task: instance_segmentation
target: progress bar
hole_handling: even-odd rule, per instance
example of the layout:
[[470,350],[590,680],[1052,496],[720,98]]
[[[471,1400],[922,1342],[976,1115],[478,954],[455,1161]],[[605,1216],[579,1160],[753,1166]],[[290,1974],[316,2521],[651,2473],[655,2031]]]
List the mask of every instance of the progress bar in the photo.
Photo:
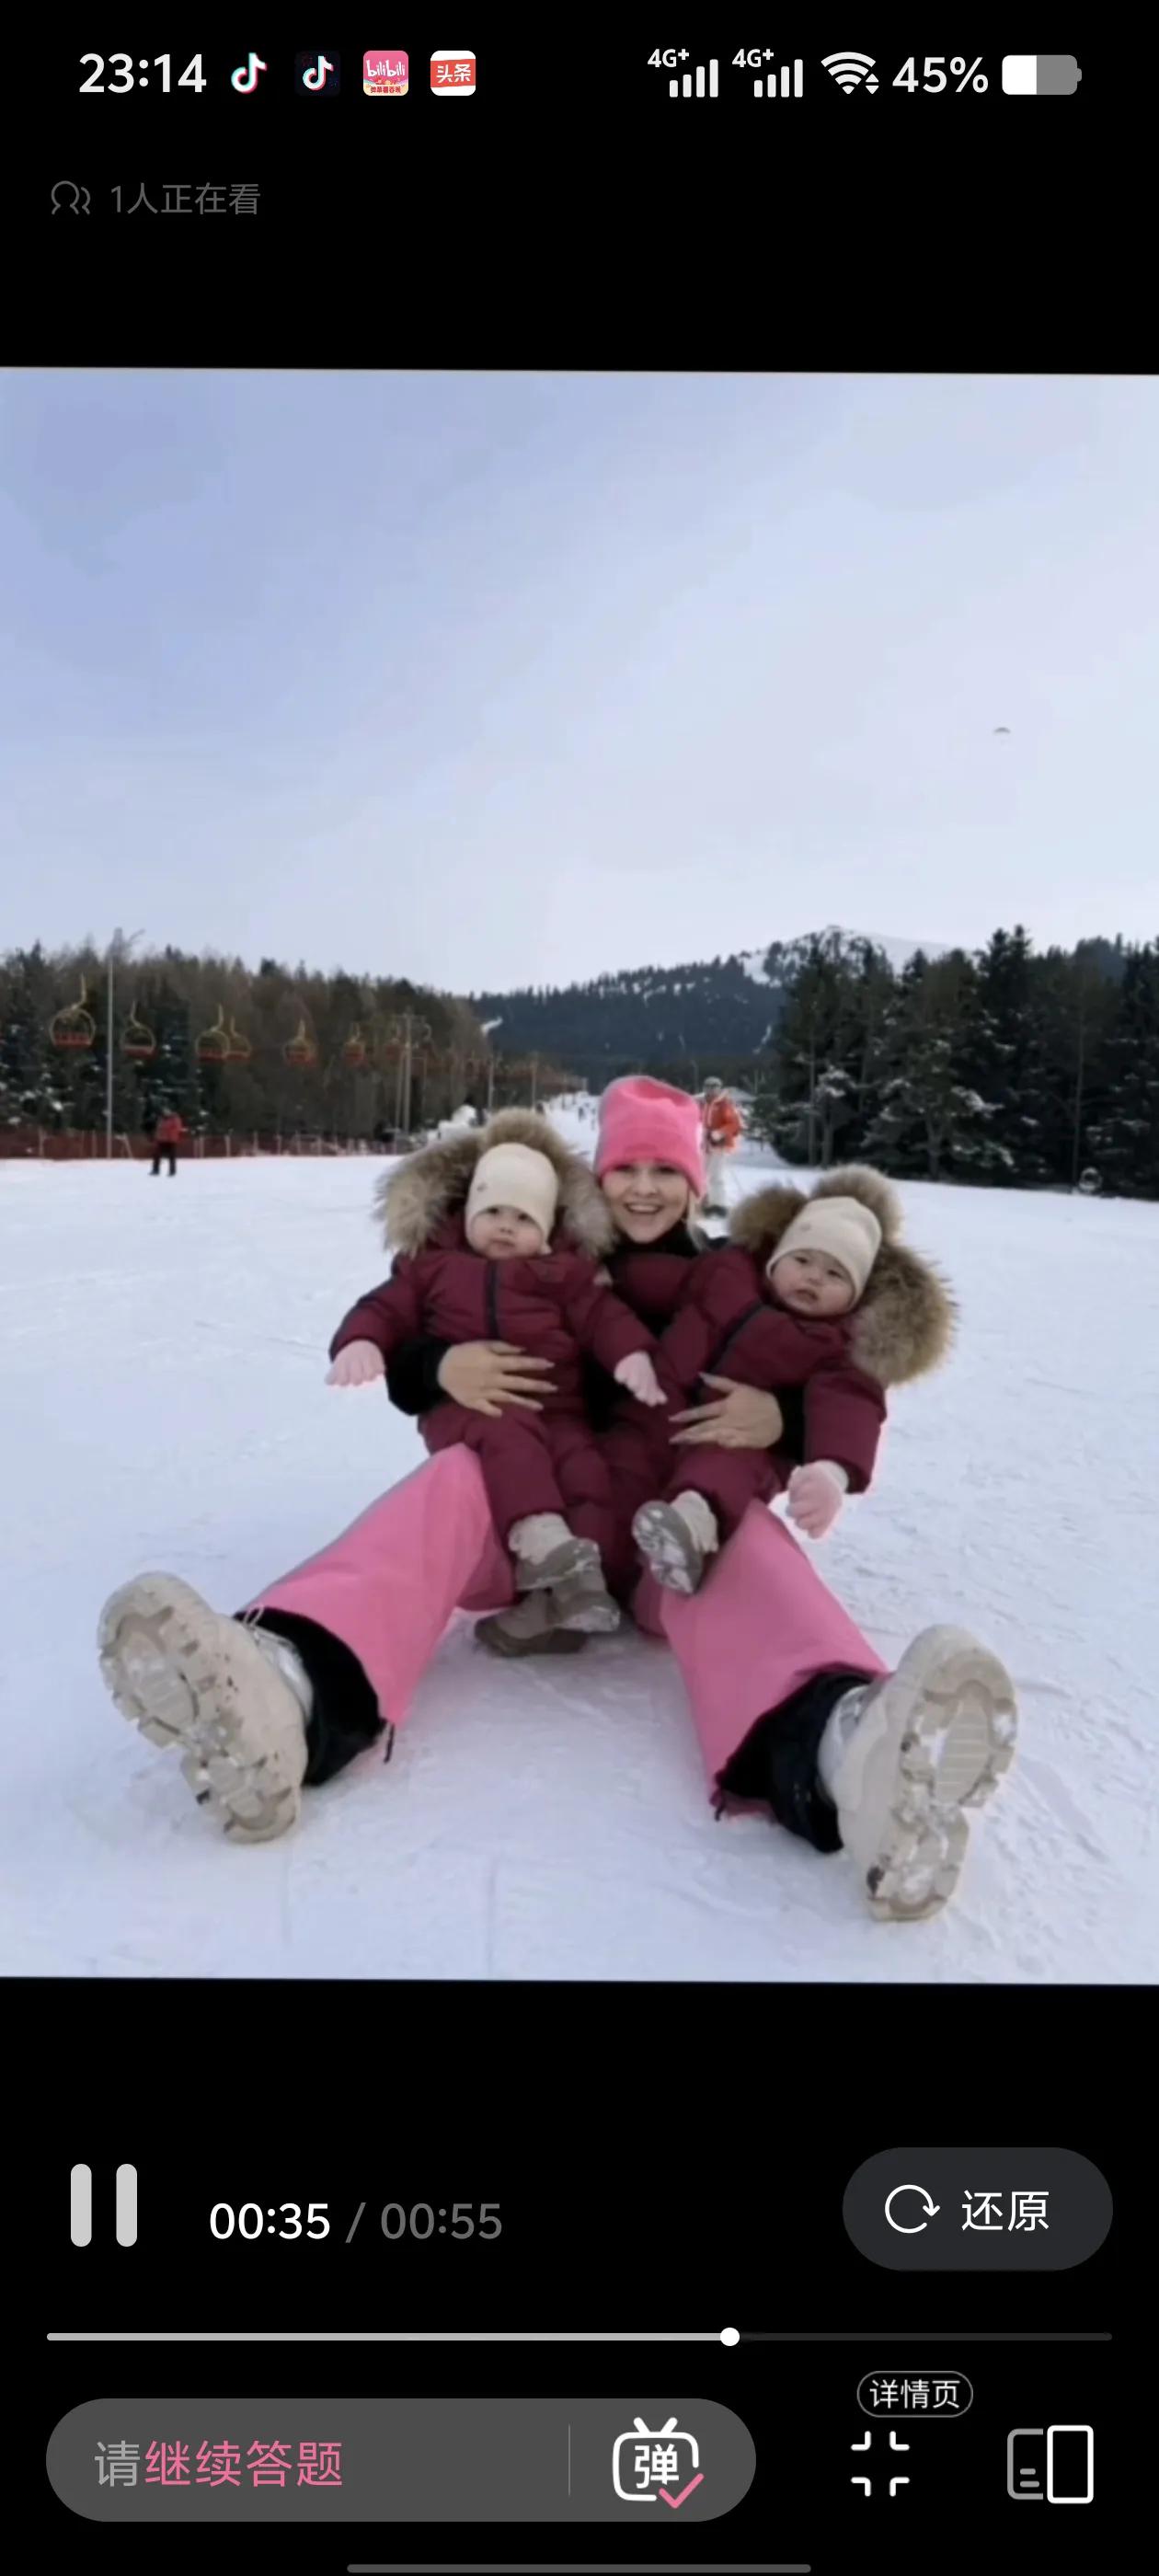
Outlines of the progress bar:
[[537,2345],[613,2345],[774,2344],[901,2344],[1110,2343],[1110,2332],[993,2332],[932,2330],[920,2325],[903,2332],[864,2329],[836,2332],[740,2332],[736,2329],[686,2332],[451,2332],[275,2330],[172,2331],[158,2330],[49,2331],[45,2339],[52,2344],[244,2344]]
[[[534,2568],[535,2576],[640,2576],[650,2562],[574,2562],[549,2562],[539,2557],[533,2561],[354,2563],[348,2566],[347,2576],[523,2576]],[[747,2562],[680,2562],[681,2576],[813,2576],[808,2562]]]
[[50,2343],[313,2344],[564,2344],[569,2345],[716,2344],[735,2345],[741,2339],[736,2328],[717,2331],[684,2333],[440,2332],[273,2330],[250,2331],[192,2332],[160,2331],[50,2332],[46,2338]]

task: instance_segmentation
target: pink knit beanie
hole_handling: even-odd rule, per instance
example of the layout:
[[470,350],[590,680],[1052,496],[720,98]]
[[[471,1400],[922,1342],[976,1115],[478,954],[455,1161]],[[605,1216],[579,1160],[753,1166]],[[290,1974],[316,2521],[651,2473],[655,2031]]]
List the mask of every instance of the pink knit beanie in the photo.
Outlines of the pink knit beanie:
[[597,1177],[618,1166],[647,1162],[669,1164],[686,1178],[695,1198],[704,1196],[705,1182],[699,1104],[689,1094],[646,1076],[628,1076],[609,1085],[601,1098],[594,1167]]

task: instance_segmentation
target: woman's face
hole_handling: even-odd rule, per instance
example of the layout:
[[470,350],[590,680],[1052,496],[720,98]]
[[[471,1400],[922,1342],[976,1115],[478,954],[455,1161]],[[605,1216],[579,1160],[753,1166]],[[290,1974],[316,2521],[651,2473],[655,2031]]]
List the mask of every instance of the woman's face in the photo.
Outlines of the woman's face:
[[685,1176],[666,1164],[647,1162],[615,1167],[602,1174],[601,1187],[610,1204],[618,1231],[630,1241],[643,1244],[657,1240],[689,1216],[691,1193]]

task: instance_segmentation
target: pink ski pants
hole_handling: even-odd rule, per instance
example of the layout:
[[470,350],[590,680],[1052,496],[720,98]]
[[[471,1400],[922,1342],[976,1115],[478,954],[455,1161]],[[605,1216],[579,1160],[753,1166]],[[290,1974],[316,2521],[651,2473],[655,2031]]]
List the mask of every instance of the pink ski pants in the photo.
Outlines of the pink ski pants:
[[[476,1614],[507,1606],[513,1597],[509,1563],[494,1531],[478,1459],[464,1447],[453,1447],[426,1462],[380,1498],[327,1547],[259,1594],[249,1608],[282,1611],[310,1619],[342,1640],[363,1666],[384,1719],[399,1727],[406,1719],[415,1690],[457,1609]],[[792,1534],[763,1506],[754,1502],[691,1600],[661,1591],[647,1575],[632,1596],[632,1615],[643,1632],[666,1639],[681,1667],[710,1787],[759,1716],[779,1705],[819,1671],[838,1668],[875,1676],[887,1669],[818,1576]]]

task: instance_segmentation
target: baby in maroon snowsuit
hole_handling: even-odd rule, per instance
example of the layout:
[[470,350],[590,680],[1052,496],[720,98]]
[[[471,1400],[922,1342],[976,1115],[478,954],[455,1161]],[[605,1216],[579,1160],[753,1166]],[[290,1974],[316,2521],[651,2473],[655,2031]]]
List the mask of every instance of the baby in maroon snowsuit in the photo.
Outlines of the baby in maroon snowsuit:
[[[588,1633],[615,1629],[620,1613],[606,1586],[602,1559],[614,1518],[610,1479],[584,1411],[582,1361],[587,1353],[646,1406],[664,1403],[652,1364],[653,1336],[615,1295],[590,1254],[554,1241],[558,1200],[557,1174],[546,1154],[514,1142],[500,1143],[478,1156],[462,1212],[441,1216],[420,1252],[397,1258],[390,1281],[356,1304],[333,1338],[331,1360],[369,1344],[385,1363],[402,1343],[425,1336],[454,1343],[501,1339],[551,1363],[553,1389],[538,1412],[504,1411],[494,1419],[452,1402],[439,1403],[419,1424],[430,1450],[463,1443],[478,1455],[497,1533],[514,1554],[518,1589],[551,1591],[556,1624]],[[361,1363],[354,1357],[331,1373],[337,1383],[359,1383]]]
[[884,1389],[853,1357],[854,1318],[882,1242],[882,1228],[869,1206],[854,1197],[818,1196],[805,1203],[763,1262],[738,1243],[695,1262],[680,1309],[660,1340],[656,1367],[666,1399],[677,1406],[691,1402],[700,1377],[724,1375],[778,1396],[802,1389],[804,1430],[803,1463],[788,1480],[774,1453],[704,1445],[686,1450],[659,1497],[642,1505],[633,1522],[634,1537],[658,1583],[684,1594],[697,1590],[708,1559],[735,1530],[752,1500],[769,1501],[788,1483],[793,1520],[811,1536],[822,1537],[836,1518],[846,1491],[864,1491],[872,1474],[885,1407]]

